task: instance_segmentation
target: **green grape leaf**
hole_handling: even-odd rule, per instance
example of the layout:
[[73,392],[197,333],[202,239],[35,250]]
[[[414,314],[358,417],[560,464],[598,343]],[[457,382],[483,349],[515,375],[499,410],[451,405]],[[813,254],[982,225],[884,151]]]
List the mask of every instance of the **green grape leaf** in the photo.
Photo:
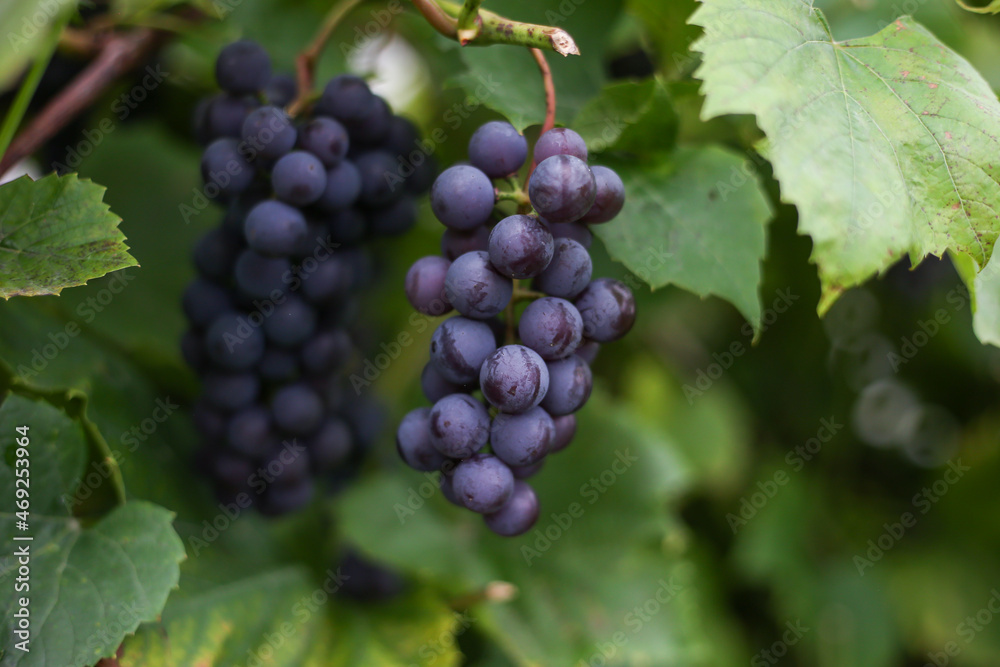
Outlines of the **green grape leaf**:
[[[531,482],[540,499],[540,517],[534,529],[516,538],[501,538],[489,533],[480,517],[451,506],[440,497],[434,477],[401,470],[364,480],[348,490],[336,508],[343,531],[360,549],[404,571],[437,581],[458,595],[471,589],[486,591],[486,601],[473,609],[476,627],[494,638],[517,665],[573,665],[592,660],[598,642],[616,642],[615,664],[727,664],[712,648],[694,647],[705,634],[687,634],[710,610],[696,606],[688,568],[669,545],[681,539],[668,508],[690,482],[668,433],[632,410],[629,404],[612,402],[600,392],[580,414],[576,439],[565,453],[556,454]],[[490,582],[506,582],[516,587],[517,595],[509,600],[490,596]],[[639,624],[629,612],[648,603],[649,616]]]
[[963,8],[971,12],[983,14],[991,13],[994,14],[1000,13],[1000,0],[994,0],[988,5],[982,7],[970,5],[962,0],[956,0],[957,3]]
[[4,30],[2,45],[0,49],[0,91],[7,89],[17,78],[27,64],[38,54],[50,32],[48,27],[76,8],[75,0],[58,1],[43,3],[33,0],[5,0],[0,6],[0,24]]
[[671,283],[703,296],[715,295],[730,301],[759,330],[761,311],[758,291],[761,279],[761,265],[766,249],[766,224],[772,216],[771,206],[748,159],[724,149],[711,147],[694,149],[688,148],[644,162],[603,160],[622,177],[626,193],[626,204],[619,216],[609,223],[591,226],[604,243],[611,257],[621,262],[638,277],[655,289]]
[[[18,569],[14,566],[26,546],[30,552],[30,589],[21,593],[30,600],[31,635],[28,653],[7,645],[3,665],[26,667],[58,664],[68,667],[84,667],[114,653],[124,637],[144,622],[157,618],[179,577],[179,563],[184,557],[184,548],[172,527],[173,513],[140,500],[119,506],[89,527],[71,515],[64,499],[98,472],[97,467],[85,475],[86,447],[80,428],[63,413],[48,404],[10,395],[0,408],[0,499],[0,535],[33,537],[31,541],[4,540],[0,548],[0,585],[13,592]],[[14,462],[16,427],[28,425],[31,507],[26,531],[21,529],[14,500],[16,476]],[[0,635],[13,638],[20,595],[5,595],[0,601]]]
[[124,643],[118,663],[123,667],[170,667],[174,665],[224,665],[265,664],[275,667],[406,667],[415,666],[453,667],[461,662],[458,647],[447,639],[459,630],[462,619],[445,604],[425,591],[416,591],[371,608],[354,605],[337,596],[336,591],[346,581],[345,574],[334,567],[315,581],[301,568],[286,568],[244,578],[206,591],[189,581],[180,588],[195,587],[195,591],[172,598],[163,613],[161,624],[146,626]]
[[982,343],[1000,347],[1000,262],[993,260],[980,272],[974,260],[966,254],[950,253],[953,263],[968,290],[973,314],[973,328],[976,335]]
[[[545,54],[552,72],[557,94],[557,120],[565,124],[600,90],[605,81],[603,51],[609,37],[609,27],[614,24],[621,11],[622,0],[551,5],[523,0],[498,0],[489,4],[490,11],[524,22],[556,26],[567,30],[581,47],[582,55],[565,57],[549,52]],[[460,49],[458,54],[466,69],[452,77],[452,81],[462,87],[475,102],[501,113],[520,131],[531,125],[543,123],[546,114],[544,88],[537,64],[526,49],[495,45],[488,47],[468,47]]]
[[938,256],[950,249],[971,255],[980,267],[988,261],[1000,228],[1000,217],[992,202],[1000,201],[1000,104],[987,82],[967,62],[911,18],[901,18],[872,37],[836,43],[822,12],[803,0],[706,0],[690,20],[705,29],[705,35],[692,47],[704,55],[697,75],[704,83],[704,119],[726,114],[754,114],[769,140],[772,163],[785,201],[798,206],[800,232],[813,237],[812,261],[817,264],[823,288],[818,311],[823,315],[845,289],[858,285],[908,254],[915,264],[929,254]]
[[576,117],[572,126],[585,140],[591,153],[598,153],[612,149],[642,154],[673,149],[676,141],[679,121],[668,92],[660,82],[651,79],[638,82],[623,82],[611,84],[603,89],[600,95],[587,104]]
[[628,0],[627,10],[638,18],[655,46],[654,53],[659,55],[659,66],[658,71],[669,76],[673,79],[690,73],[698,62],[696,57],[688,50],[690,45],[700,33],[697,27],[689,24],[686,19],[696,10],[697,0],[673,0],[666,2],[659,0]]
[[121,220],[102,201],[105,188],[71,174],[64,176],[51,174],[37,181],[25,176],[0,186],[0,265],[0,297],[58,294],[65,288],[84,284],[89,280],[126,267],[137,266],[137,262],[128,254],[124,236],[117,227]]

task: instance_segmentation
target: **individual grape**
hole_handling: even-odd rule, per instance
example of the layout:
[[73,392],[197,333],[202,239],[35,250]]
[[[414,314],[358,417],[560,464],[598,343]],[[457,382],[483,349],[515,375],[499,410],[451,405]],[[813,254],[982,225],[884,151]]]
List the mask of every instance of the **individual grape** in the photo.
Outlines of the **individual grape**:
[[523,413],[538,405],[547,393],[549,381],[548,370],[544,361],[536,352],[522,345],[508,345],[498,349],[486,359],[480,372],[480,386],[486,399],[503,412],[514,414]]
[[441,399],[432,408],[429,415],[430,438],[433,445],[442,455],[451,458],[466,458],[474,454],[485,446],[489,437],[490,425],[489,414],[481,403],[467,394],[454,394]]
[[451,503],[459,507],[465,508],[464,506],[459,498],[455,494],[453,484],[453,476],[454,470],[446,471],[443,470],[439,479],[439,485],[443,496]]
[[479,127],[471,137],[468,148],[470,162],[491,178],[499,178],[507,176],[519,170],[526,160],[528,149],[527,140],[509,123],[501,121],[491,121]]
[[636,314],[636,308],[633,294],[629,288],[619,281],[608,278],[600,278],[591,282],[577,298],[575,304],[583,319],[585,337],[600,342],[611,342],[624,336],[634,325]]
[[182,298],[182,308],[189,322],[196,327],[203,328],[209,326],[219,314],[232,310],[232,301],[227,290],[215,283],[202,279],[197,279],[185,289]]
[[299,374],[298,360],[293,352],[279,348],[269,347],[265,351],[257,367],[257,371],[264,380],[277,383],[282,383],[294,380]]
[[238,141],[231,138],[220,138],[208,145],[203,154],[201,164],[202,177],[206,185],[206,194],[212,196],[210,186],[214,186],[223,196],[232,197],[249,188],[254,179],[254,170],[240,153]]
[[321,220],[313,216],[304,217],[306,222],[306,232],[294,248],[291,257],[301,260],[308,258],[318,259],[321,254],[329,251],[332,240],[328,232],[328,227],[325,220]]
[[502,536],[509,537],[520,535],[526,532],[536,523],[539,513],[539,506],[537,498],[532,487],[522,480],[515,480],[513,490],[509,499],[500,509],[495,512],[484,516],[485,523],[495,533]]
[[193,258],[196,269],[201,276],[217,282],[226,282],[231,276],[236,259],[242,247],[240,239],[229,233],[222,227],[217,227],[204,234],[197,243],[193,251]]
[[249,488],[249,481],[255,472],[253,463],[242,457],[220,452],[214,454],[211,463],[211,471],[216,481],[224,487],[232,491],[243,491]]
[[205,369],[207,361],[202,335],[196,330],[190,329],[183,334],[180,347],[185,362],[194,372],[199,373]]
[[350,358],[353,351],[352,341],[348,333],[341,328],[317,333],[303,345],[300,354],[301,366],[306,375],[314,377],[324,377],[344,366]]
[[389,126],[382,143],[384,149],[395,156],[404,159],[408,158],[412,152],[422,150],[419,144],[420,138],[420,132],[413,122],[403,116],[393,116],[389,121]]
[[261,499],[258,508],[261,513],[268,516],[277,516],[291,513],[308,505],[312,500],[315,494],[315,485],[311,479],[303,479],[292,482],[286,483],[279,478],[267,488],[267,492]]
[[524,215],[514,215],[503,219],[494,227],[489,237],[489,261],[502,275],[515,279],[531,278],[542,272],[549,264],[553,258],[554,240],[549,230],[535,217]]
[[279,299],[288,287],[292,274],[292,266],[288,258],[278,258],[266,257],[253,250],[245,250],[238,256],[234,269],[235,282],[241,291],[249,297],[255,299],[268,299],[275,300]]
[[223,93],[214,97],[209,101],[205,112],[208,131],[205,134],[212,139],[225,138],[242,139],[242,128],[248,115],[254,111],[256,104],[252,99],[234,96]]
[[271,78],[271,65],[270,58],[265,49],[256,43],[248,40],[242,40],[230,44],[223,48],[216,61],[215,68],[216,80],[221,88],[233,94],[253,94],[264,89]]
[[368,221],[364,213],[355,208],[348,208],[331,213],[327,220],[327,227],[331,242],[341,244],[356,244],[363,240],[368,232]]
[[259,203],[271,198],[269,188],[267,191],[256,183],[228,202],[221,228],[239,242],[241,250],[245,245],[245,219],[250,210]]
[[612,169],[602,166],[592,166],[591,170],[594,176],[596,185],[596,193],[595,200],[589,211],[579,221],[583,223],[595,224],[608,222],[618,215],[624,205],[625,199],[624,185],[620,177]]
[[264,89],[263,94],[268,104],[278,107],[284,107],[291,103],[297,95],[297,84],[294,76],[286,74],[276,74],[271,77]]
[[332,167],[341,162],[347,154],[349,146],[349,138],[346,129],[338,122],[330,118],[320,117],[312,120],[301,127],[298,133],[298,145],[304,150],[314,155],[327,167]]
[[596,359],[600,349],[600,344],[594,341],[588,341],[583,344],[576,350],[575,354],[583,359],[588,365],[592,365]]
[[449,381],[436,368],[432,362],[425,365],[421,375],[421,386],[425,396],[430,402],[435,403],[442,398],[451,394],[460,393],[470,393],[473,387],[468,384],[460,384]]
[[251,151],[257,156],[267,159],[276,159],[291,151],[295,145],[297,137],[297,129],[286,113],[280,108],[271,105],[258,108],[249,113],[242,125],[240,135]]
[[294,384],[281,388],[276,392],[271,401],[271,413],[275,424],[284,431],[292,435],[307,436],[315,432],[320,425],[323,418],[324,410],[322,401],[315,391],[303,384]]
[[532,302],[522,313],[518,327],[519,335],[523,344],[535,351],[545,360],[562,359],[572,354],[581,343],[583,334],[583,321],[579,312],[569,301],[554,297],[544,297]]
[[375,145],[381,142],[389,132],[392,113],[386,102],[381,97],[373,96],[369,112],[361,121],[345,121],[352,140],[364,145]]
[[555,427],[551,417],[542,407],[534,407],[521,414],[498,414],[493,421],[491,429],[490,442],[494,454],[510,466],[529,466],[542,460],[548,452],[550,444],[555,437]]
[[537,165],[554,155],[569,155],[586,162],[588,158],[587,144],[579,134],[569,128],[554,128],[541,135],[535,145],[533,159]]
[[226,435],[226,442],[232,450],[252,458],[263,458],[272,447],[275,439],[270,415],[266,409],[258,405],[254,405],[238,412],[233,416],[228,425]]
[[448,269],[445,278],[445,291],[448,300],[456,310],[467,317],[475,319],[484,319],[492,317],[503,311],[511,299],[513,287],[511,280],[500,274],[491,264],[487,252],[478,251],[465,254],[454,261]]
[[323,304],[345,298],[349,293],[353,285],[352,268],[344,254],[338,253],[319,263],[312,272],[302,274],[303,279],[301,289],[307,300],[315,304]]
[[262,460],[263,467],[267,468],[269,472],[274,471],[274,483],[282,485],[293,484],[307,480],[312,466],[308,450],[305,446],[299,445],[297,441],[286,442],[281,447],[272,451]]
[[310,153],[303,151],[292,151],[281,157],[274,165],[271,176],[272,186],[277,197],[293,205],[302,206],[316,202],[322,195],[326,187],[326,172],[321,161]]
[[531,465],[517,467],[515,466],[511,466],[511,470],[516,480],[521,480],[530,478],[534,476],[544,467],[545,460],[544,458]]
[[477,454],[458,464],[452,477],[452,487],[456,497],[464,507],[478,513],[490,513],[499,510],[507,501],[513,492],[514,478],[510,468],[495,456],[488,454]]
[[553,417],[553,421],[555,428],[555,436],[549,446],[549,453],[557,452],[566,448],[570,443],[575,435],[577,423],[575,415],[569,414],[567,415]]
[[452,305],[448,302],[445,292],[445,277],[450,266],[451,262],[439,256],[427,256],[417,260],[407,272],[405,280],[405,292],[410,303],[417,311],[427,315],[436,316],[441,316],[452,310]]
[[339,211],[351,207],[357,201],[361,191],[361,177],[357,169],[352,162],[345,160],[328,170],[325,189],[315,205],[327,212]]
[[548,366],[550,380],[548,392],[540,405],[552,416],[561,416],[570,414],[580,409],[590,397],[592,386],[592,373],[589,365],[577,355],[573,355],[568,358],[550,362]]
[[495,194],[493,186],[488,176],[474,167],[465,165],[457,165],[443,171],[434,182],[431,191],[431,206],[435,215],[446,227],[459,231],[470,231],[487,222],[491,217],[495,202]]
[[368,206],[384,206],[403,196],[402,179],[398,174],[395,161],[387,152],[377,150],[364,153],[356,158],[355,165],[360,176],[361,187],[359,201]]
[[217,317],[209,327],[206,336],[206,349],[211,360],[221,368],[232,371],[247,370],[254,366],[263,355],[265,344],[264,336],[260,330],[252,325],[242,316],[231,313],[226,313]]
[[258,377],[253,372],[237,372],[233,373],[213,371],[206,374],[203,379],[203,396],[211,404],[220,409],[234,411],[249,405],[257,398],[261,386]]
[[593,174],[585,162],[575,157],[567,155],[555,155],[539,163],[529,179],[529,199],[537,213],[550,222],[572,222],[580,219],[587,213],[593,204],[596,196],[596,182]]
[[431,408],[422,407],[408,413],[401,422],[398,428],[396,438],[397,450],[405,463],[415,470],[427,472],[438,470],[447,460],[434,446],[431,441],[430,424]]
[[245,226],[246,241],[250,248],[262,255],[273,257],[290,256],[307,237],[308,231],[306,220],[297,208],[274,200],[265,200],[254,207],[247,216]]
[[534,284],[537,289],[552,296],[567,299],[572,299],[579,295],[591,281],[593,267],[590,255],[582,245],[571,239],[561,238],[555,240],[553,258],[549,265],[536,279]]
[[342,122],[361,122],[371,113],[375,98],[365,81],[358,77],[350,75],[339,75],[328,82],[316,105],[315,110],[318,115],[325,116],[330,116]]
[[413,228],[417,220],[417,204],[410,195],[404,195],[394,202],[384,206],[368,210],[368,227],[371,234],[380,237],[400,236]]
[[551,233],[555,239],[564,238],[575,240],[585,248],[589,249],[592,244],[593,239],[593,235],[588,227],[580,222],[562,223],[554,223],[548,222],[547,224]]
[[330,417],[325,420],[316,433],[306,441],[306,445],[310,460],[315,470],[320,473],[329,471],[346,462],[350,456],[354,444],[350,428],[344,420],[337,417]]
[[316,322],[316,314],[314,309],[302,299],[291,294],[282,304],[276,306],[273,311],[265,320],[263,325],[264,333],[270,342],[280,347],[294,347],[306,341],[315,332]]
[[484,226],[479,226],[469,232],[458,231],[451,229],[446,229],[441,240],[441,247],[442,255],[447,259],[452,261],[469,252],[478,251],[488,251],[489,247],[490,230]]

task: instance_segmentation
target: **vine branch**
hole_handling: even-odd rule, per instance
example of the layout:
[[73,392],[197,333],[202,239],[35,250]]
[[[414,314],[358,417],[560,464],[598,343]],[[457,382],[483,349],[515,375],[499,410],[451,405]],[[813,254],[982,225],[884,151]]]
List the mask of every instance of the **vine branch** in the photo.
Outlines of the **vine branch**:
[[294,116],[301,112],[308,102],[314,85],[314,78],[316,66],[323,50],[336,28],[349,12],[362,2],[362,0],[344,0],[332,8],[325,17],[322,25],[313,40],[298,56],[296,60],[296,67],[298,95],[289,108],[289,115]]
[[[464,45],[479,45],[504,44],[551,50],[564,56],[581,54],[571,34],[560,28],[526,23],[506,18],[486,10],[478,9],[479,2],[470,1],[460,4],[446,0],[411,0],[432,27],[446,37],[457,40]],[[467,24],[470,20],[475,22],[475,34],[459,35],[463,19]],[[469,5],[476,5],[476,11],[470,15]]]
[[164,33],[144,28],[112,36],[104,42],[97,56],[74,80],[46,105],[43,109],[15,139],[0,160],[0,173],[4,173],[17,162],[33,153],[77,115],[93,103],[112,83],[144,61],[147,57],[162,41]]

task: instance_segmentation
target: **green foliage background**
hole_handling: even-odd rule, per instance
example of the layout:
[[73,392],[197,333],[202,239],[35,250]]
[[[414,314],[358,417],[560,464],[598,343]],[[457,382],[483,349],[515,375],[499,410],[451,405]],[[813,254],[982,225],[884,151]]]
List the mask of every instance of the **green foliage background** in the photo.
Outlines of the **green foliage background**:
[[[88,127],[115,120],[78,167],[80,177],[99,183],[138,264],[55,295],[0,302],[0,356],[27,380],[0,373],[4,402],[0,412],[0,556],[9,556],[12,423],[30,422],[36,444],[35,479],[52,497],[73,492],[108,450],[120,464],[127,503],[115,509],[113,480],[101,481],[71,518],[57,502],[44,520],[56,556],[77,559],[110,597],[62,596],[49,614],[35,609],[40,653],[0,653],[0,665],[86,665],[119,649],[119,665],[599,665],[700,666],[772,664],[762,651],[789,665],[885,667],[925,665],[954,647],[947,664],[988,667],[1000,662],[1000,627],[987,607],[1000,585],[998,352],[995,313],[1000,287],[967,256],[928,261],[914,271],[893,264],[911,248],[855,272],[823,320],[817,316],[824,264],[796,211],[834,218],[829,204],[851,196],[838,179],[793,190],[773,178],[772,162],[811,175],[844,174],[837,159],[815,160],[804,137],[765,138],[753,117],[715,113],[774,111],[785,99],[759,95],[741,109],[713,100],[711,39],[702,40],[711,118],[703,121],[698,26],[687,23],[699,4],[689,0],[488,1],[487,8],[520,20],[559,25],[572,32],[584,55],[550,59],[559,97],[559,120],[584,134],[597,161],[619,169],[631,197],[623,217],[597,230],[594,273],[627,281],[637,293],[640,317],[630,337],[603,348],[595,367],[598,385],[572,447],[549,460],[536,483],[543,509],[537,532],[503,541],[438,497],[419,498],[424,478],[396,461],[391,425],[421,400],[418,380],[434,323],[412,317],[400,285],[414,259],[437,251],[441,228],[424,205],[418,227],[406,239],[381,242],[380,283],[364,302],[362,320],[373,339],[390,345],[404,331],[415,340],[367,389],[385,402],[391,416],[371,462],[357,484],[296,516],[271,522],[246,513],[213,529],[220,512],[190,460],[197,436],[183,407],[138,441],[130,435],[163,399],[187,406],[198,391],[176,348],[184,326],[178,298],[192,275],[189,248],[221,215],[209,208],[185,222],[179,210],[198,188],[198,149],[187,129],[194,100],[212,90],[211,61],[220,46],[239,35],[259,40],[287,70],[328,7],[321,1],[244,0],[219,20],[186,31],[162,51],[167,83],[120,123],[111,108],[125,83],[89,111]],[[408,4],[373,2],[356,9],[336,32],[318,71],[321,78],[340,71],[367,28],[383,34],[382,17],[415,48],[426,68],[404,113],[448,138],[434,147],[441,165],[463,159],[467,138],[481,122],[503,115],[535,137],[545,107],[536,65],[524,48],[463,48],[433,33]],[[993,90],[1000,89],[1000,18],[967,13],[951,1],[817,0],[836,40],[870,38],[906,12],[969,63]],[[397,569],[407,577],[407,593],[389,602],[361,604],[323,593],[344,544]],[[111,520],[163,547],[144,554],[149,605],[141,606],[99,548],[81,552],[60,546],[69,535],[94,536]],[[878,446],[900,409],[879,403],[879,390],[934,409],[895,446]],[[611,82],[607,63],[640,47],[653,56],[655,76]],[[10,568],[0,569],[0,643],[8,640]],[[773,47],[743,44],[742,62],[767,62]],[[36,601],[55,583],[36,559]],[[785,88],[794,97],[816,71],[808,60],[795,63],[802,87]],[[165,3],[119,2],[116,9],[136,16]],[[487,599],[497,582],[514,584],[514,599]],[[768,0],[774,11],[798,12],[810,2]],[[994,206],[986,175],[967,185]],[[495,87],[482,104],[467,104],[485,80]],[[704,2],[723,13],[761,3]],[[749,22],[735,30],[746,39],[767,28]],[[969,469],[942,487],[950,462]],[[905,512],[915,516],[915,524],[893,538]],[[975,325],[967,283],[974,285],[978,305]],[[0,77],[15,65],[5,52]],[[745,71],[734,85],[753,88]]]

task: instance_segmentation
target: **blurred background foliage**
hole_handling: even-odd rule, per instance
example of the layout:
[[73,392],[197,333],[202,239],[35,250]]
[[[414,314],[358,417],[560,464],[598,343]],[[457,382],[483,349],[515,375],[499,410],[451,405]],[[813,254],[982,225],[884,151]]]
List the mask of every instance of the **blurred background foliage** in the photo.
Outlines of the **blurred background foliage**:
[[[594,243],[595,271],[636,286],[640,317],[631,336],[600,351],[597,387],[572,448],[549,461],[536,486],[543,508],[536,533],[504,541],[439,498],[418,499],[424,477],[403,467],[391,444],[395,422],[421,400],[418,381],[433,326],[412,317],[400,285],[413,259],[437,252],[440,228],[426,207],[415,232],[379,245],[379,285],[365,298],[358,339],[391,344],[405,331],[415,340],[365,389],[385,405],[383,437],[359,480],[300,515],[272,522],[244,515],[202,550],[191,547],[217,509],[190,459],[196,439],[186,413],[174,415],[122,462],[127,493],[173,509],[188,555],[160,623],[146,624],[122,648],[120,665],[247,664],[266,636],[289,622],[296,630],[263,665],[767,665],[906,667],[942,663],[949,641],[960,649],[946,664],[987,667],[1000,663],[1000,624],[986,608],[1000,586],[999,352],[976,341],[963,284],[947,260],[900,267],[845,296],[823,321],[815,315],[820,290],[807,239],[796,234],[796,210],[780,204],[779,187],[762,164],[760,176],[773,205],[761,291],[764,331],[754,346],[737,309],[717,298],[701,299],[674,287],[651,292]],[[116,276],[53,296],[0,303],[0,356],[14,364],[27,361],[45,336],[75,319],[84,332],[33,381],[43,386],[79,386],[91,395],[91,414],[114,449],[163,395],[188,403],[197,389],[176,348],[184,326],[178,299],[193,274],[188,258],[194,239],[219,221],[220,212],[209,208],[185,224],[178,211],[198,186],[198,148],[188,131],[194,102],[212,89],[211,62],[220,46],[241,35],[260,41],[287,70],[328,5],[318,0],[243,0],[222,21],[204,23],[173,40],[158,56],[168,80],[81,160],[79,173],[103,185],[141,268],[126,269],[129,285],[88,322],[83,311]],[[721,144],[746,155],[760,137],[752,119],[733,117],[701,123],[695,56],[687,50],[698,31],[685,23],[697,4],[688,0],[494,1],[487,8],[522,20],[559,24],[573,33],[585,56],[552,62],[564,123],[614,79],[658,78],[670,93],[683,145]],[[468,136],[495,111],[464,105],[469,78],[493,73],[508,104],[539,105],[542,86],[528,52],[500,46],[466,51],[433,33],[408,4],[372,2],[357,8],[338,30],[320,65],[320,79],[347,68],[374,76],[376,90],[427,131],[442,127],[448,137],[434,151],[442,166],[463,159]],[[868,35],[909,12],[1000,88],[1000,18],[965,13],[949,0],[818,0],[838,39]],[[295,605],[318,589],[346,545],[402,574],[406,593],[387,601],[362,603],[338,598],[305,615]],[[124,82],[49,148],[57,153],[110,112],[112,100],[135,82]],[[490,599],[496,580],[517,586],[513,600]],[[623,451],[636,458],[624,472],[607,473]],[[940,309],[949,317],[933,334],[921,336]],[[413,500],[422,505],[401,521],[396,508]],[[792,303],[783,313],[767,310],[782,299]],[[904,512],[916,522],[896,535]],[[390,27],[381,26],[378,11],[393,13]],[[573,503],[584,512],[566,524]],[[965,465],[957,481],[946,472]]]

